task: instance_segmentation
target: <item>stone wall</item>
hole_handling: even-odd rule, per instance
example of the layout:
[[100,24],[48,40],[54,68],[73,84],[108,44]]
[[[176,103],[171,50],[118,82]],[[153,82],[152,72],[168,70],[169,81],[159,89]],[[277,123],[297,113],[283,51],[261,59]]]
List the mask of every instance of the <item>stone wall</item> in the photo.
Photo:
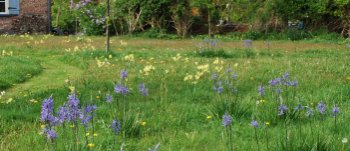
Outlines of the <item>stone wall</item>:
[[[27,16],[37,16],[33,18],[37,18],[39,17],[45,20],[45,24],[41,26],[45,26],[44,31],[30,30],[31,31],[39,32],[42,33],[46,33],[47,31],[48,22],[47,24],[48,15],[47,17],[48,11],[48,5],[47,7],[48,0],[21,0],[20,5],[20,14],[17,16],[0,16],[0,33],[19,33],[19,31],[14,29],[30,29],[31,27],[31,23],[36,21],[35,20],[31,21],[26,20],[22,20],[26,18],[26,19],[30,18]],[[22,26],[20,27],[13,27],[14,25],[17,26]],[[20,33],[27,32],[25,31],[24,31]],[[19,25],[18,21],[19,22],[21,23]]]

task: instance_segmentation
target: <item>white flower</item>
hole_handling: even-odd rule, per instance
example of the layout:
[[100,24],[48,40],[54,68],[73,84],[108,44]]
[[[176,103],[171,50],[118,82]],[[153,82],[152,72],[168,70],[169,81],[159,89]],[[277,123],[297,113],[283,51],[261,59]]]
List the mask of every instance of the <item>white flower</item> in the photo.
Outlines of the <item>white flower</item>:
[[342,141],[343,145],[344,144],[348,143],[348,139],[347,138],[343,138]]

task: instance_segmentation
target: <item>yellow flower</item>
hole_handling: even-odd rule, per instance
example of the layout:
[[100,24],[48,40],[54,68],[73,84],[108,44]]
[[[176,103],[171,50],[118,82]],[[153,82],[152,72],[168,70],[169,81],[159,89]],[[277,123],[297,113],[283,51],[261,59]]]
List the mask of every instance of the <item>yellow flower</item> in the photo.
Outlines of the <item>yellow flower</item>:
[[96,99],[99,99],[100,97],[101,96],[96,96]]
[[89,136],[90,134],[91,133],[86,133],[86,136]]
[[41,125],[42,130],[43,129],[47,126],[43,124],[44,125]]
[[260,100],[261,105],[262,104],[266,103],[266,101],[262,99],[263,100]]
[[197,69],[200,70],[207,71],[209,68],[209,64],[204,64],[206,65],[201,65],[197,66]]
[[73,123],[72,125],[68,126],[71,128],[74,128],[75,127]]
[[181,57],[182,56],[178,53],[175,57],[173,57],[171,58],[175,61],[178,61]]
[[99,135],[96,133],[94,133],[93,136],[96,137]]
[[29,100],[29,102],[33,103],[37,103],[38,101],[34,99],[30,99],[32,100]]
[[141,121],[141,125],[144,126],[147,124],[144,120],[142,123]]
[[10,98],[4,103],[8,104],[12,102],[13,100],[13,98]]
[[212,119],[212,117],[213,116],[209,115],[205,118],[210,119]]
[[131,54],[126,56],[123,58],[126,62],[127,61],[133,62],[134,60],[134,56],[135,55]]
[[89,143],[88,146],[88,148],[93,148],[95,145],[93,143]]
[[184,77],[184,81],[192,80],[193,78],[193,76],[192,75],[188,75]]
[[73,92],[75,91],[75,87],[73,86],[69,86],[70,91]]
[[265,122],[266,125],[270,125],[270,122]]
[[215,64],[219,64],[219,60],[220,62],[219,58],[215,58],[217,59],[212,63]]
[[66,78],[65,83],[69,83],[70,82],[68,78],[67,80]]

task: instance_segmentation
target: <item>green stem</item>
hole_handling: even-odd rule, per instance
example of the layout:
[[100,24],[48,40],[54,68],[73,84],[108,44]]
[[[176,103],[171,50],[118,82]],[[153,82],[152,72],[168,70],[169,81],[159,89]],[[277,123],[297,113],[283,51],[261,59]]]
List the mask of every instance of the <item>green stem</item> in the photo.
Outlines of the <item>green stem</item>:
[[258,151],[260,151],[260,148],[258,138],[257,128],[253,128],[255,129],[255,137],[258,149]]
[[285,119],[285,139],[286,151],[288,151],[288,132],[287,119]]

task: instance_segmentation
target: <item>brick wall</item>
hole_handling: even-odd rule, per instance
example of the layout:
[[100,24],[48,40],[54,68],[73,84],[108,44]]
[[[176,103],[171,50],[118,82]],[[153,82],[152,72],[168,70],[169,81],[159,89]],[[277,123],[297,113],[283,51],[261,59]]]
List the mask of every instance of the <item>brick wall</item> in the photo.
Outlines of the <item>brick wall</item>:
[[[47,22],[48,15],[47,17],[48,11],[47,4],[48,0],[21,0],[20,3],[20,14],[17,16],[0,16],[0,33],[14,33],[13,28],[14,28],[13,25],[12,26],[14,20],[19,20],[23,18],[23,16],[26,16],[37,15],[42,18]],[[44,25],[42,25],[47,27],[47,23]],[[42,32],[48,32],[46,31],[39,31]],[[21,25],[24,26],[29,26],[27,25]]]

